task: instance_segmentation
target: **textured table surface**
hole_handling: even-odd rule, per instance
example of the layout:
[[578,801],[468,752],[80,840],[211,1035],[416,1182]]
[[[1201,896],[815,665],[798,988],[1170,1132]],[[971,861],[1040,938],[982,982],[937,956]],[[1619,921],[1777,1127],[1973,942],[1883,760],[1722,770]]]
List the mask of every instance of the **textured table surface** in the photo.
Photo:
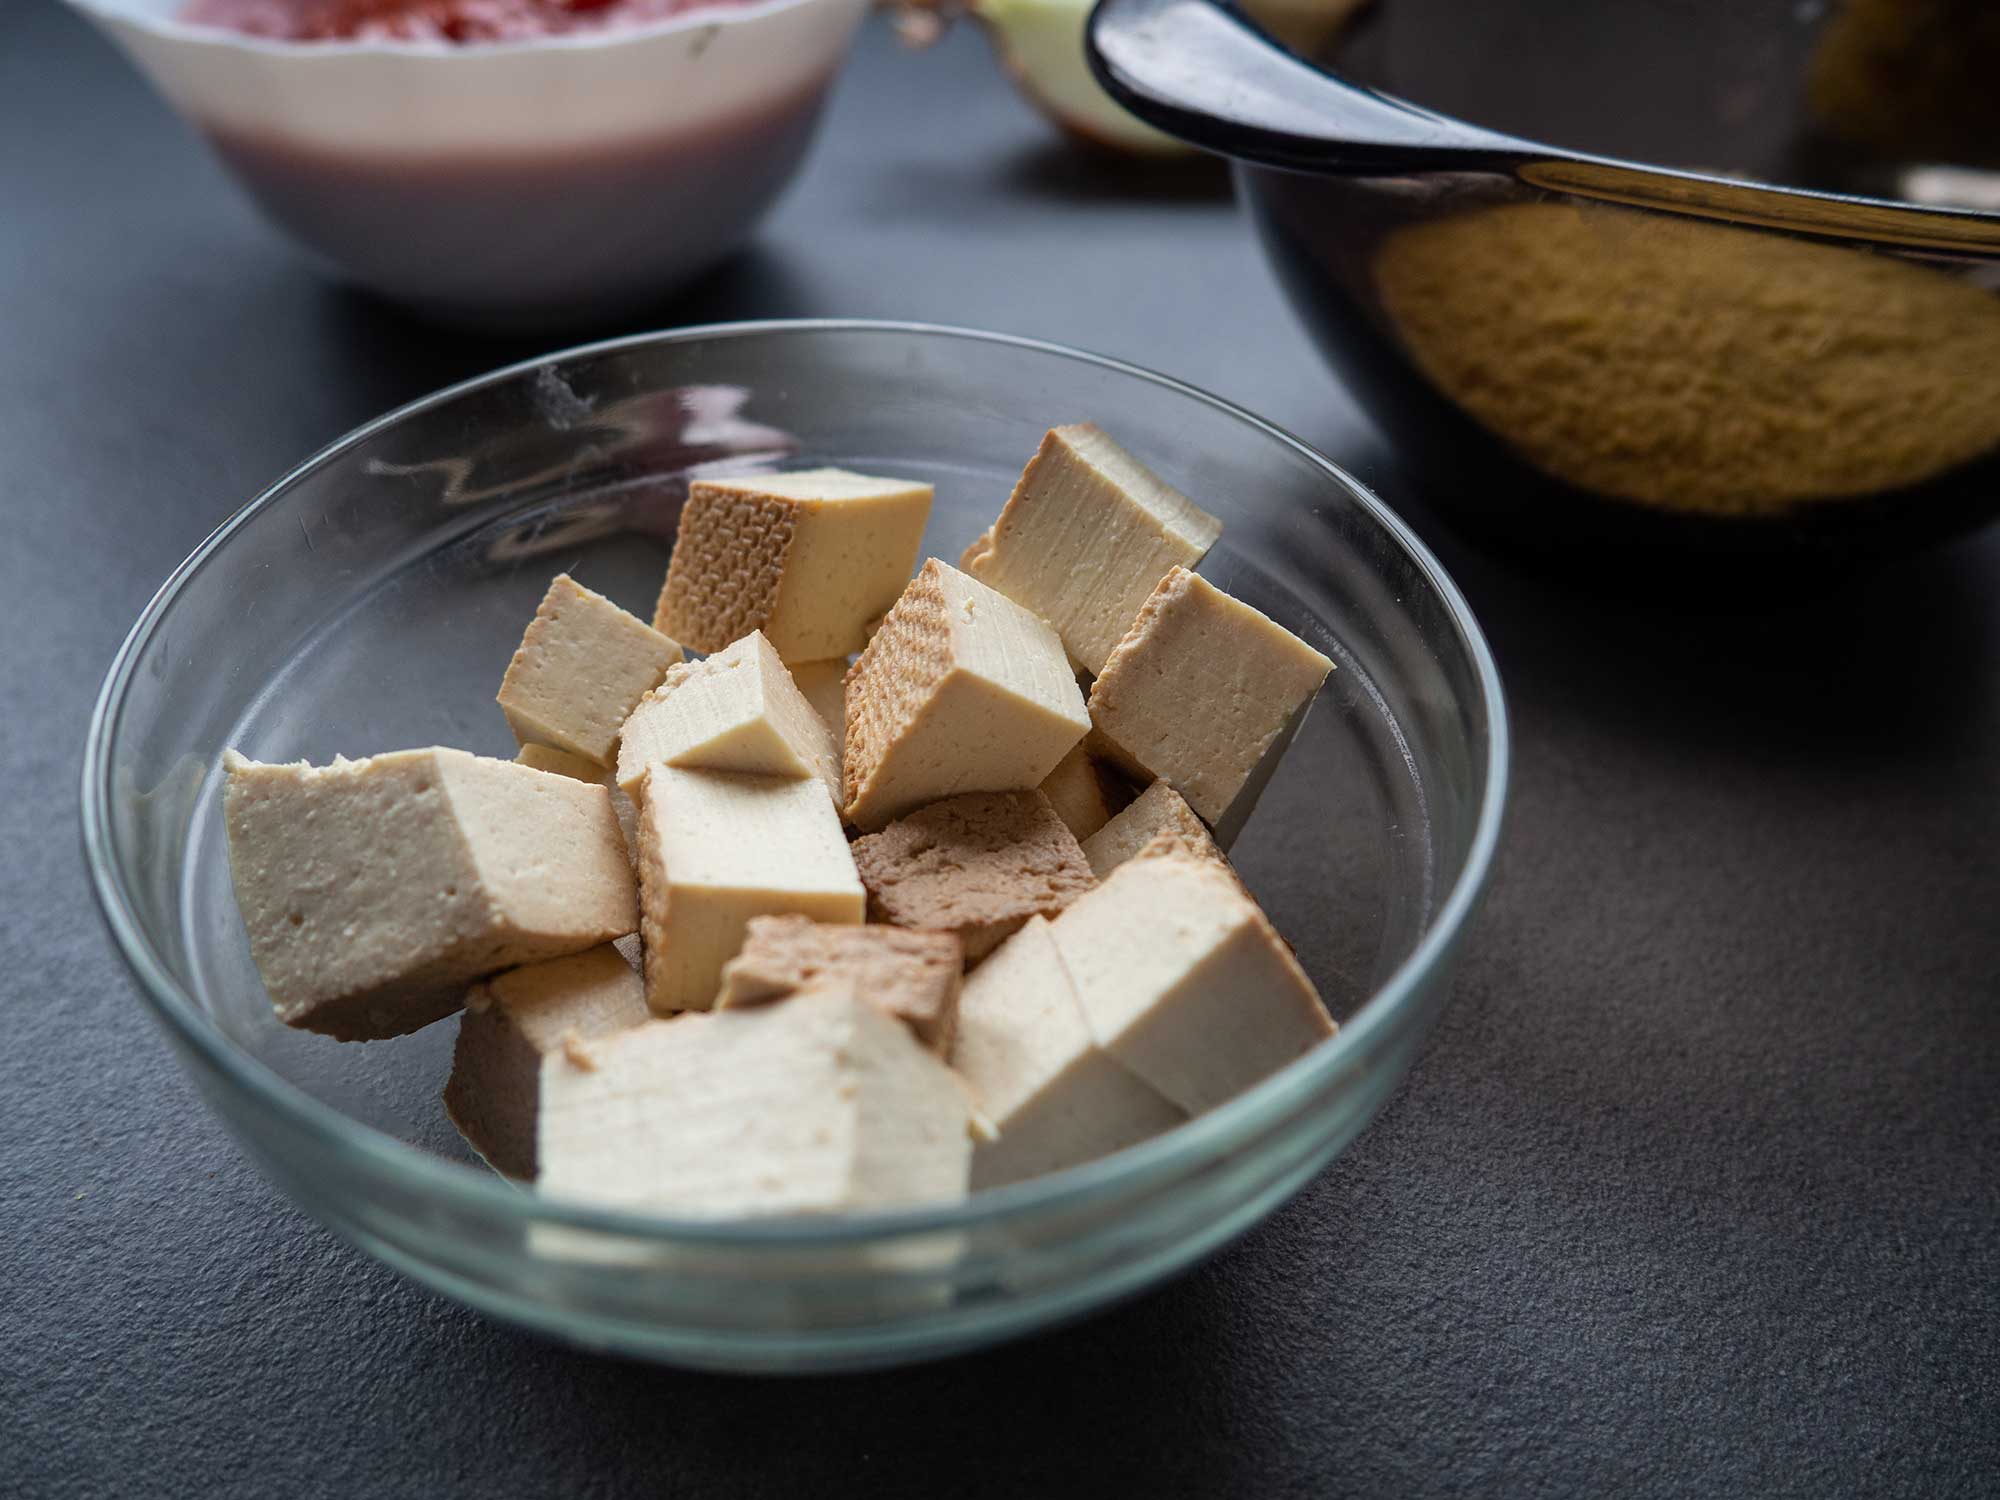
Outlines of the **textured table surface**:
[[[45,1496],[1025,1494],[1976,1494],[2000,1482],[2000,533],[1780,606],[1690,592],[1670,610],[1536,584],[1437,538],[1492,634],[1519,730],[1518,772],[1506,851],[1449,1013],[1407,1086],[1355,1147],[1275,1218],[1193,1276],[1079,1327],[910,1373],[779,1383],[690,1376],[578,1355],[462,1312],[339,1244],[267,1189],[204,1110],[141,1008],[89,902],[77,847],[74,776],[88,705],[116,644],[154,586],[224,514],[309,449],[390,405],[532,350],[441,335],[323,281],[260,225],[195,143],[98,39],[48,0],[3,0],[0,9],[0,503],[9,641],[0,653],[0,987],[8,1023],[0,1079],[0,1493]],[[965,33],[927,57],[902,54],[876,26],[845,79],[809,171],[748,254],[651,321],[827,314],[945,320],[1055,337],[1180,374],[1270,415],[1404,500],[1381,450],[1295,332],[1223,191],[1125,184],[1055,148]]]

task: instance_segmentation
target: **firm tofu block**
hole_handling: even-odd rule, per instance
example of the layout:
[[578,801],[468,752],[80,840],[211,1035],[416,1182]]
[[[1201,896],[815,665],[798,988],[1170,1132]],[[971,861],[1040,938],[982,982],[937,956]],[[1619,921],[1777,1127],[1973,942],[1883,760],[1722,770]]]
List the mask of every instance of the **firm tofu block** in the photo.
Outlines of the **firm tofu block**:
[[824,660],[861,650],[869,624],[893,605],[916,563],[932,500],[931,485],[828,469],[697,481],[691,485],[654,622],[656,628],[704,652],[714,652],[760,628],[786,662]]
[[607,767],[612,761],[621,727],[642,695],[659,683],[669,667],[683,659],[678,643],[562,573],[552,582],[506,672],[497,699],[521,745],[540,744],[571,752]]
[[775,1001],[825,980],[850,980],[864,997],[904,1022],[927,1045],[942,1055],[948,1052],[955,1029],[964,961],[963,945],[954,934],[869,925],[820,924],[801,916],[766,916],[751,919],[741,951],[725,965],[717,1009]]
[[606,788],[453,749],[430,747],[320,765],[258,763],[226,751],[225,819],[236,895],[259,972],[282,1022],[350,1041],[409,1033],[459,1009],[466,985],[496,971],[584,950],[634,931],[639,923],[633,878]]
[[536,1176],[535,1140],[544,1060],[560,1051],[571,1037],[584,1042],[649,1020],[641,979],[615,946],[606,944],[582,953],[504,972],[474,986],[467,995],[443,1102],[448,1116],[475,1151],[500,1173],[525,1180]]
[[627,853],[636,871],[637,841],[636,808],[631,799],[617,784],[614,773],[606,767],[581,756],[540,744],[530,744],[521,747],[515,758],[516,762],[540,771],[606,786],[610,791],[612,806]]
[[1038,786],[1090,729],[1089,714],[1060,642],[1048,625],[1018,605],[933,557],[909,584],[848,675],[844,764],[847,819],[869,831],[927,803],[962,792],[1027,789]]
[[1125,768],[1142,777],[1164,779],[1226,843],[1238,832],[1301,716],[1333,666],[1328,658],[1256,610],[1182,568],[1174,568],[1148,599],[1093,685],[1089,703],[1093,722]]
[[1096,883],[1081,849],[1044,794],[1036,792],[971,793],[934,803],[852,844],[853,861],[867,890],[869,920],[907,928],[952,932],[963,942],[967,963],[976,964],[1035,915],[1054,916]]
[[903,1025],[860,996],[851,984],[823,983],[779,1003],[655,1021],[564,1052],[544,1074],[539,1136],[540,1192],[584,1201],[716,1218],[818,1213],[956,1201],[966,1194],[971,1152],[969,1097],[951,1071]]
[[850,663],[846,657],[820,661],[801,662],[791,666],[792,676],[797,687],[830,730],[837,752],[845,744],[845,679]]
[[1004,944],[965,982],[957,1040],[949,1056],[998,1134],[975,1145],[970,1179],[975,1190],[1000,1186],[1092,1160],[1159,1134],[1184,1120],[1187,1114],[1097,1045],[1044,918],[1035,917]]
[[800,780],[654,765],[641,783],[639,848],[645,983],[648,1002],[656,1013],[709,1008],[716,1002],[723,965],[738,953],[751,917],[794,913],[827,923],[862,923],[866,897],[836,813],[818,780]]
[[830,730],[800,692],[781,659],[761,632],[753,631],[714,655],[671,667],[661,684],[641,698],[624,727],[617,758],[617,784],[634,797],[647,769],[657,764],[819,780],[837,807],[843,802],[838,748]]
[[1055,627],[1075,664],[1097,674],[1149,595],[1172,566],[1194,567],[1221,536],[1221,523],[1160,479],[1092,423],[1052,428],[1024,471],[995,524],[964,554],[960,565],[974,577],[1020,603]]
[[1117,868],[1102,885],[1076,900],[1050,928],[1095,1040],[1125,1066],[1190,1114],[1198,1114],[1233,1097],[1333,1034],[1335,1029],[1311,982],[1265,916],[1225,871],[1206,860],[1177,854],[1132,860]]
[[1090,754],[1087,741],[1069,752],[1039,786],[1074,836],[1082,841],[1102,829],[1131,793],[1123,789],[1116,774],[1109,771]]
[[1094,874],[1102,881],[1115,868],[1136,855],[1162,834],[1176,835],[1190,852],[1226,866],[1228,860],[1185,800],[1164,781],[1156,780],[1129,806],[1111,818],[1099,831],[1082,839],[1082,849]]

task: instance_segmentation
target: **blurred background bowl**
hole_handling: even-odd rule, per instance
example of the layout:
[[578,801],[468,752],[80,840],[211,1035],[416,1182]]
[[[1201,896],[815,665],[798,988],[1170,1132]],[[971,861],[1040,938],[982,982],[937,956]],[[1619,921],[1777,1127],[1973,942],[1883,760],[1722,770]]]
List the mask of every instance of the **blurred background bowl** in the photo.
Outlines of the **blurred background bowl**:
[[[110,672],[90,731],[82,783],[86,851],[100,902],[145,995],[208,1099],[271,1179],[325,1224],[387,1262],[481,1309],[582,1342],[705,1367],[784,1370],[898,1363],[1014,1335],[1139,1290],[1216,1249],[1296,1191],[1360,1131],[1403,1078],[1445,1000],[1453,961],[1486,881],[1506,790],[1508,739],[1498,680],[1463,598],[1400,521],[1327,460],[1235,407],[1131,367],[1021,339],[888,324],[796,323],[694,329],[585,347],[452,388],[368,425],[314,457],[235,515],[175,573],[138,622]],[[1200,571],[1332,655],[1337,666],[1233,849],[1233,860],[1344,1025],[1339,1035],[1224,1106],[1135,1149],[946,1208],[721,1225],[578,1207],[524,1192],[477,1165],[439,1107],[456,1024],[349,1046],[279,1025],[252,965],[230,882],[220,811],[221,749],[279,761],[442,742],[509,756],[514,744],[491,695],[549,577],[559,569],[643,612],[658,590],[690,474],[836,463],[935,483],[928,551],[952,558],[992,519],[1048,425],[1088,414],[1224,520],[1228,530]]]
[[742,244],[798,168],[867,0],[763,0],[698,9],[664,21],[515,42],[277,41],[176,21],[184,0],[71,0],[115,41],[208,142],[273,222],[354,280],[438,317],[496,328],[591,322],[658,300]]
[[1292,58],[1210,0],[1103,0],[1092,21],[1093,62],[1111,93],[1153,125],[1236,159],[1240,193],[1302,323],[1421,480],[1424,499],[1488,540],[1540,552],[1620,550],[1629,557],[1859,555],[1940,537],[1989,519],[2000,506],[2000,214],[2000,8],[1956,0],[1625,0],[1375,0],[1320,52],[1326,68]]

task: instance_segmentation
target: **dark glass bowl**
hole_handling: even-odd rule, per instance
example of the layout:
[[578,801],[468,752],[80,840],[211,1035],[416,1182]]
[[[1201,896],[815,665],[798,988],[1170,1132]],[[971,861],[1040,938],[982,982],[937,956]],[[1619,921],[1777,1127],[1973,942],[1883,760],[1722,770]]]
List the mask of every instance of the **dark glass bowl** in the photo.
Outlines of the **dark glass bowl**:
[[1484,538],[1543,553],[1850,557],[1942,537],[1991,518],[2000,499],[2000,213],[2000,118],[2000,94],[1981,83],[2000,56],[2000,12],[1947,0],[1853,0],[1843,7],[1786,0],[1631,0],[1620,6],[1530,0],[1376,0],[1330,49],[1339,71],[1294,57],[1214,0],[1102,0],[1089,28],[1093,67],[1112,94],[1150,123],[1235,160],[1241,195],[1302,322],[1413,471],[1430,503]]

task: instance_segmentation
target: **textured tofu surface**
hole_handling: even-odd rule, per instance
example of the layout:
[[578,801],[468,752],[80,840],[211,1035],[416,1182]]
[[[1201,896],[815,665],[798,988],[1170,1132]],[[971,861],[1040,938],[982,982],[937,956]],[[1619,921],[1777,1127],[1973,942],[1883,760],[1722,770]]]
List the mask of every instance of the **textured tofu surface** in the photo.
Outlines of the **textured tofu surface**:
[[870,920],[910,928],[950,931],[961,939],[968,963],[976,963],[1035,915],[1053,916],[1096,883],[1079,845],[1041,791],[967,794],[935,803],[857,841],[851,846],[855,865],[867,890]]
[[971,1154],[968,1095],[949,1069],[903,1025],[861,997],[851,984],[823,983],[777,1003],[652,1021],[552,1058],[544,1077],[539,1129],[540,1191],[585,1201],[701,1217],[750,1217],[951,1202],[966,1195]]
[[862,829],[878,829],[899,815],[955,793],[1036,788],[1090,729],[1088,710],[1054,631],[1027,610],[933,558],[906,588],[847,677],[844,770],[847,818]]
[[587,1040],[636,1025],[650,1018],[640,979],[618,949],[608,944],[574,955],[503,972],[473,987],[466,997],[443,1103],[450,1120],[482,1158],[505,1175],[529,1180],[536,1175],[535,1142],[542,1064],[571,1038]]
[[868,625],[893,604],[916,562],[933,497],[930,485],[824,469],[783,474],[697,480],[691,486],[653,623],[702,652],[716,651],[760,628],[785,661],[825,660],[861,650]]
[[1051,933],[1096,1042],[1152,1087],[1192,1115],[1227,1101],[1332,1035],[1335,1029],[1310,980],[1269,922],[1228,873],[1207,860],[1176,854],[1128,861],[1051,923]]
[[963,569],[1053,624],[1073,661],[1089,672],[1097,673],[1152,590],[1173,566],[1194,567],[1221,536],[1222,524],[1148,469],[1092,423],[1052,428],[1025,469],[995,524],[960,559]]
[[551,746],[608,766],[612,759],[621,727],[635,704],[683,655],[678,643],[562,573],[553,580],[507,669],[497,698],[519,743]]
[[716,1002],[724,964],[738,953],[751,917],[799,913],[820,922],[860,924],[865,914],[865,894],[834,807],[817,780],[801,780],[655,765],[640,785],[640,876],[646,993],[656,1013],[708,1008]]
[[963,945],[953,933],[909,930],[879,925],[821,924],[800,916],[754,917],[748,924],[742,950],[725,965],[717,1008],[771,1002],[824,980],[849,980],[866,999],[900,1019],[935,1052],[948,1052],[955,1028],[964,960]]
[[647,769],[657,764],[819,780],[837,808],[843,797],[837,743],[829,727],[804,698],[783,662],[761,632],[754,631],[710,657],[673,666],[659,685],[640,699],[623,728],[617,759],[617,784],[629,795],[635,795]]
[[1081,841],[1083,852],[1094,874],[1102,881],[1115,867],[1134,857],[1163,834],[1176,836],[1190,852],[1226,865],[1227,858],[1185,800],[1165,782],[1156,780],[1127,807],[1112,817],[1101,829]]
[[1292,728],[1332,669],[1331,660],[1259,612],[1184,569],[1176,568],[1154,590],[1092,685],[1089,707],[1093,723],[1125,768],[1139,776],[1164,780],[1183,796],[1196,814],[1226,837],[1241,824],[1270,770],[1268,760],[1283,752]]
[[322,766],[261,764],[227,752],[224,809],[233,882],[255,961],[281,1021],[354,1041],[412,1032],[460,1008],[466,984],[501,969],[584,950],[636,930],[638,913],[632,872],[605,787],[451,749],[431,747]]
[[1154,1136],[1187,1118],[1185,1113],[1097,1044],[1045,919],[1036,916],[1004,944],[965,983],[958,1036],[950,1057],[998,1134],[975,1145],[971,1179],[975,1189],[999,1186],[1088,1161]]

